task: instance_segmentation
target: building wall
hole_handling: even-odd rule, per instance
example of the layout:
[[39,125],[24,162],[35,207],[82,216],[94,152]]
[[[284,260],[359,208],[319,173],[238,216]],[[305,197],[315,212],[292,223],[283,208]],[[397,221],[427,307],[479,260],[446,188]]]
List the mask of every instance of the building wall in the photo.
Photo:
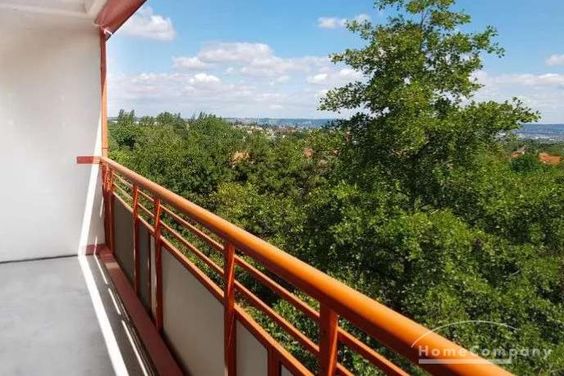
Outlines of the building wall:
[[76,254],[88,244],[103,243],[102,206],[98,166],[76,165],[76,157],[80,155],[99,155],[101,142],[100,119],[100,53],[98,32],[91,22],[66,28],[60,27],[61,23],[43,26],[31,23],[26,25],[24,20],[5,29],[0,24],[0,147],[0,261]]

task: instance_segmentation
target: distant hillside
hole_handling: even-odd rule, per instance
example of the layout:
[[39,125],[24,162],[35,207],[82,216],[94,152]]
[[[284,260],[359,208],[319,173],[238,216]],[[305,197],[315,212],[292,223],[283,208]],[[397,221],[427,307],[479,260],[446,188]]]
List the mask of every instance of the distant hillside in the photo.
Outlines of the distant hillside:
[[[229,122],[235,124],[255,124],[263,126],[280,127],[313,128],[320,128],[337,119],[318,119],[296,118],[224,118]],[[564,124],[524,124],[521,129],[514,132],[521,138],[528,139],[541,139],[555,141],[564,141]]]
[[277,127],[286,127],[309,128],[318,128],[322,127],[335,120],[336,119],[317,119],[295,118],[226,118],[224,119],[231,123],[244,124],[253,124]]
[[524,124],[521,129],[515,132],[520,138],[529,139],[547,140],[554,141],[564,141],[564,124]]
[[[286,127],[311,129],[316,128],[320,128],[338,119],[319,119],[297,118],[255,118],[243,117],[239,118],[235,117],[225,118],[225,120],[232,124],[255,125],[271,127],[278,127],[282,128]],[[524,124],[521,129],[514,132],[519,138],[527,139],[564,142],[564,124]],[[117,120],[117,117],[109,117],[109,120],[113,122]],[[139,121],[139,117],[134,117],[135,121]]]

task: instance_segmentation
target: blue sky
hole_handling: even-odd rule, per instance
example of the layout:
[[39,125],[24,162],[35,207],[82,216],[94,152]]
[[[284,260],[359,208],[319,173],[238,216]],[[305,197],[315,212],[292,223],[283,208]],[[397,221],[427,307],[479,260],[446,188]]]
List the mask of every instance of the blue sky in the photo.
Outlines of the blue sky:
[[[202,111],[233,117],[332,117],[336,115],[317,111],[319,100],[328,89],[360,78],[359,74],[343,66],[335,66],[328,61],[327,55],[347,48],[361,46],[362,41],[343,27],[346,19],[370,19],[373,23],[385,22],[386,15],[374,10],[372,0],[289,0],[281,1],[249,0],[151,0],[110,40],[109,49],[110,114],[115,114],[120,108],[134,109],[140,114],[153,114],[163,111],[180,112],[186,116]],[[459,0],[456,6],[469,12],[473,17],[473,24],[468,28],[477,30],[491,23],[499,30],[498,42],[507,50],[503,59],[485,58],[485,67],[475,77],[486,86],[476,95],[479,100],[503,100],[516,96],[543,114],[543,122],[564,122],[564,28],[562,24],[564,2],[552,0]]]

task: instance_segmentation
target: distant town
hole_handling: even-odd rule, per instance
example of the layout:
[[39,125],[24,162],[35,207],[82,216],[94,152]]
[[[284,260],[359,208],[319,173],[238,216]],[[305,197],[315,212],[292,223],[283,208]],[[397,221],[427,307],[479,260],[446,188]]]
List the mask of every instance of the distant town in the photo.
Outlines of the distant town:
[[[334,118],[317,119],[307,118],[267,118],[235,117],[227,117],[222,118],[236,127],[250,131],[263,131],[267,133],[278,134],[288,134],[300,130],[314,129],[321,128],[339,120]],[[524,124],[521,129],[514,132],[520,139],[527,139],[547,141],[564,141],[564,124]],[[115,121],[118,117],[111,117],[109,121]]]
[[318,119],[296,118],[225,118],[225,120],[233,124],[240,125],[256,125],[264,127],[283,127],[304,129],[307,128],[321,128],[337,120],[335,119]]

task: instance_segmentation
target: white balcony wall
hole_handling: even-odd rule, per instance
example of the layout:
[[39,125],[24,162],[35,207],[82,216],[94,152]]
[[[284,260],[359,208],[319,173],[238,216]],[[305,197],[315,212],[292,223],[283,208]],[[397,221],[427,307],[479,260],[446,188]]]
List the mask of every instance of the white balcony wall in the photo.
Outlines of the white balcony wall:
[[79,253],[88,244],[103,243],[102,206],[98,166],[77,165],[76,157],[80,155],[99,155],[101,143],[100,112],[100,48],[98,31],[91,21],[28,14],[0,9],[0,162],[2,166],[0,178],[0,261],[45,257]]

